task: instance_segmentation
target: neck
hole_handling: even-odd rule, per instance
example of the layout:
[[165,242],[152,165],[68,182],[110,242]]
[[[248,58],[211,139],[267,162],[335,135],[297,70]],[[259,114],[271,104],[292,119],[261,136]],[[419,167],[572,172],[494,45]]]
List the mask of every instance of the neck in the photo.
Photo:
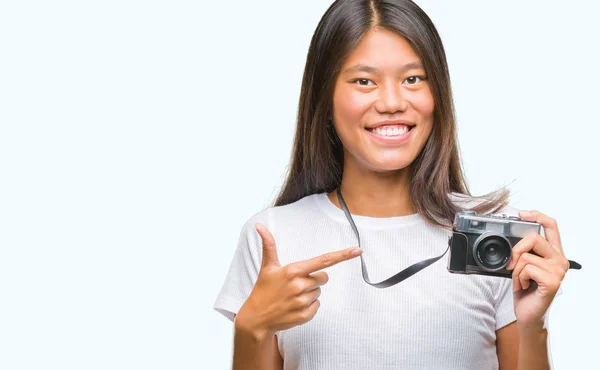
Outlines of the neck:
[[[356,215],[383,218],[410,215],[416,213],[410,195],[410,167],[386,173],[344,167],[344,171],[340,188],[345,202],[350,212]],[[341,209],[341,205],[338,200],[337,191],[327,194],[331,202]]]

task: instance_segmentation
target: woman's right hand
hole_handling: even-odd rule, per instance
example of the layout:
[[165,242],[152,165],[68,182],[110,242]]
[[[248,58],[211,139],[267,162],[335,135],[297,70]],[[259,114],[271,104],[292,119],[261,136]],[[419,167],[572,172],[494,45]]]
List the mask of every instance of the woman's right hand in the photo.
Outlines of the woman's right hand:
[[257,339],[262,339],[279,331],[303,324],[311,320],[315,315],[320,305],[319,298],[321,291],[320,287],[328,282],[328,275],[325,271],[315,272],[322,269],[359,256],[363,251],[359,248],[351,248],[329,253],[310,259],[293,263],[283,266],[279,263],[275,242],[273,236],[263,225],[257,223],[256,228],[262,240],[263,255],[261,267],[257,280],[250,295],[238,313],[236,320],[236,328],[240,328],[252,334]]

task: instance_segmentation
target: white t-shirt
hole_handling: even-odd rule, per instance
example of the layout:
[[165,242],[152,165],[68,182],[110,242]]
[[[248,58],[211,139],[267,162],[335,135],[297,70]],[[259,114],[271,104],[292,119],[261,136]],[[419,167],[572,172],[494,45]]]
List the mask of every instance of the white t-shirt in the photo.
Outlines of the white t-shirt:
[[[279,350],[284,360],[284,369],[319,370],[452,369],[498,369],[496,346],[496,331],[515,320],[511,279],[478,275],[453,274],[447,271],[447,256],[397,285],[383,289],[374,288],[363,281],[359,257],[326,268],[330,281],[321,288],[320,307],[315,317],[305,324],[277,333]],[[266,209],[251,217],[243,228],[231,266],[214,308],[232,320],[252,290],[261,265],[262,242],[253,225],[263,223],[274,236],[280,263],[284,265],[341,249],[357,246],[357,240],[344,213],[331,202],[325,193],[307,196],[291,204]],[[418,214],[405,216],[380,218],[352,215],[360,234],[364,258],[371,282],[384,280],[416,262],[440,255],[446,250],[451,231],[430,225]],[[515,208],[507,207],[500,212],[509,215],[517,215]],[[452,194],[452,200],[461,201],[465,199]],[[470,207],[475,203],[463,202],[461,206]]]

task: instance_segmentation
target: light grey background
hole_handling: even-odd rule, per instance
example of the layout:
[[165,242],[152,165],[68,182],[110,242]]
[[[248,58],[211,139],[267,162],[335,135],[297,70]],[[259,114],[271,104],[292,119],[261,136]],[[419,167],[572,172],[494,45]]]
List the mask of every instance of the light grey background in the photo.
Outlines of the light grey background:
[[[290,153],[302,72],[309,42],[315,26],[331,1],[0,1],[0,369],[228,369],[231,357],[232,325],[211,308],[227,272],[242,224],[272,200],[283,180]],[[417,1],[433,20],[445,43],[455,96],[461,145],[471,190],[477,195],[513,181],[513,206],[540,210],[558,220],[567,256],[584,264],[584,270],[569,272],[551,312],[551,344],[556,369],[596,369],[598,269],[599,148],[598,87],[600,82],[597,37],[600,32],[597,4],[591,1],[554,2],[550,1],[428,1]]]

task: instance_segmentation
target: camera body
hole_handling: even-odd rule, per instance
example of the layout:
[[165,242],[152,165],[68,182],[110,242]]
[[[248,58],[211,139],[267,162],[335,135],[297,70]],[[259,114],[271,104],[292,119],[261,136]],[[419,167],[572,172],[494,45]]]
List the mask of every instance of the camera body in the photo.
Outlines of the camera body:
[[484,215],[468,210],[463,210],[455,215],[452,237],[448,240],[450,247],[447,270],[453,273],[486,275],[511,278],[513,272],[505,269],[511,258],[512,248],[525,236],[532,233],[540,233],[541,227],[539,223],[524,221],[520,217],[501,215]]

